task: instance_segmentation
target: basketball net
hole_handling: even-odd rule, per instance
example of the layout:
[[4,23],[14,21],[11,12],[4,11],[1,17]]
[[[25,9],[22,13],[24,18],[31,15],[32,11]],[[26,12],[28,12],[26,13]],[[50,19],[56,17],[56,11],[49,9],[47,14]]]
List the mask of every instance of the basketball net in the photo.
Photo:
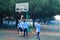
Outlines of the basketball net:
[[20,15],[22,12],[22,10],[19,10]]

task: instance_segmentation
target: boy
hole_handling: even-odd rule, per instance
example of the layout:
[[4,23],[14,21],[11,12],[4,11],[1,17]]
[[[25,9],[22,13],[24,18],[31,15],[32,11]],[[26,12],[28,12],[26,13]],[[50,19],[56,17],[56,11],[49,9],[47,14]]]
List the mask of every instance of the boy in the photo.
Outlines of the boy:
[[40,31],[40,22],[39,22],[35,25],[36,29],[37,35],[38,40],[40,40],[40,35],[39,37]]
[[19,36],[21,35],[22,36],[23,35],[22,30],[23,32],[23,26],[21,25],[23,25],[21,20],[19,20],[17,28],[18,28]]
[[24,37],[28,37],[28,25],[25,19],[23,23],[24,33]]

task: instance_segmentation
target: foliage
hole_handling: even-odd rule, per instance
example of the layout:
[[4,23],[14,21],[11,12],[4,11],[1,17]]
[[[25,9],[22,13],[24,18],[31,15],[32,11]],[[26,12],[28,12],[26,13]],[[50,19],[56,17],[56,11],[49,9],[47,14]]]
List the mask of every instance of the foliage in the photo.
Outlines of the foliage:
[[20,15],[15,13],[15,4],[18,3],[28,2],[29,4],[29,14],[31,17],[32,18],[41,18],[39,17],[44,18],[51,17],[57,14],[60,14],[60,1],[58,0],[3,0],[5,1],[0,0],[0,17],[1,15],[4,16],[2,15],[15,16],[15,18],[17,14],[17,16]]

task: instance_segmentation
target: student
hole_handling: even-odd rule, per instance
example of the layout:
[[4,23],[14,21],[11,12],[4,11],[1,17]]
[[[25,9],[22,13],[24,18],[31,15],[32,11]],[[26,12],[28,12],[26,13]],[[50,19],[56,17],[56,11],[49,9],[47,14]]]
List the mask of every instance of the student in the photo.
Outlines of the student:
[[38,40],[40,40],[40,22],[39,22],[35,25],[36,29],[37,35]]
[[23,25],[21,20],[19,20],[18,25],[17,27],[19,32],[19,36],[22,36],[23,34],[23,26],[21,25]]
[[23,23],[24,33],[24,37],[28,37],[28,25],[25,19]]

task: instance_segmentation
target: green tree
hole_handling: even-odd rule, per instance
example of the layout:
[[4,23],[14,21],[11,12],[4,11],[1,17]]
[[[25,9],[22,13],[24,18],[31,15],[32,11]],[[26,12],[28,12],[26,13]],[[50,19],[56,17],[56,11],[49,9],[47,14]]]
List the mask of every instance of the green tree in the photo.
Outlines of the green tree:
[[29,4],[29,10],[30,14],[28,14],[32,17],[30,18],[35,18],[33,17],[37,18],[41,17],[42,18],[51,17],[57,14],[60,14],[60,1],[58,0],[3,0],[5,1],[0,0],[0,15],[3,15],[1,16],[5,15],[12,16],[18,15],[20,14],[16,14],[15,11],[15,4],[18,3],[28,2]]

